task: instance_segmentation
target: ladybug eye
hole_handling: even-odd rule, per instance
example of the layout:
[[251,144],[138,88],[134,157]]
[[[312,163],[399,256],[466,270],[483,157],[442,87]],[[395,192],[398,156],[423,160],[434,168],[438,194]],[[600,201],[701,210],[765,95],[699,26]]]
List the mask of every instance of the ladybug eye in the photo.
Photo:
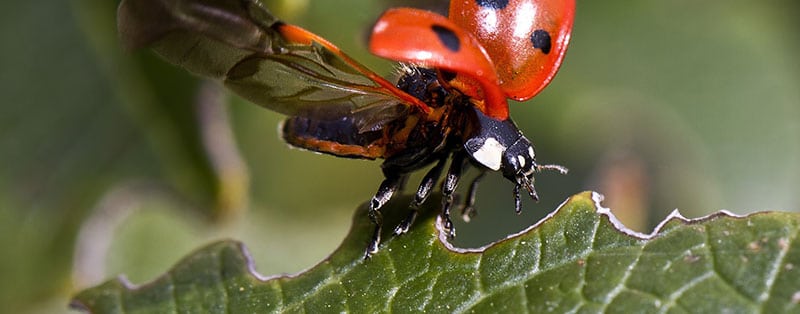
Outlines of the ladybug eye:
[[534,48],[539,49],[545,54],[549,54],[551,47],[551,39],[550,35],[546,30],[538,29],[533,32],[531,36],[531,41]]
[[476,4],[481,7],[486,8],[497,10],[503,9],[509,4],[509,0],[475,0]]
[[434,24],[430,27],[436,34],[441,43],[448,49],[453,52],[458,52],[460,49],[460,41],[454,31],[444,26]]

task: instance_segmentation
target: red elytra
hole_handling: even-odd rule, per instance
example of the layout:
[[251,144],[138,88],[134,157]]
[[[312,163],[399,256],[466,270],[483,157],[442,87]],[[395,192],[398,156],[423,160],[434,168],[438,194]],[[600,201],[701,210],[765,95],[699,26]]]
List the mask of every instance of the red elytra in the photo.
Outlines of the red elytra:
[[[506,98],[502,90],[498,88],[498,77],[493,64],[487,53],[476,39],[445,17],[429,11],[407,8],[390,9],[376,22],[370,41],[370,50],[373,54],[396,61],[407,62],[449,71],[465,76],[471,80],[470,84],[455,87],[476,100],[486,100],[475,104],[484,112],[489,112],[503,121],[508,115]],[[479,86],[473,86],[475,81]]]
[[478,39],[497,66],[497,71],[500,78],[500,86],[509,98],[520,101],[529,99],[536,95],[552,80],[559,68],[567,49],[573,24],[575,9],[575,0],[512,0],[500,1],[452,0],[450,6],[449,18]]
[[[454,72],[459,75],[449,84],[476,99],[475,105],[489,116],[502,120],[508,118],[507,98],[522,101],[532,98],[550,82],[558,70],[566,52],[573,24],[575,5],[574,0],[452,0],[450,6],[449,19],[434,13],[408,8],[390,10],[381,17],[373,31],[369,49],[376,55],[398,61],[417,63]],[[433,26],[442,26],[458,40],[460,50],[454,51],[442,43],[441,32]]]

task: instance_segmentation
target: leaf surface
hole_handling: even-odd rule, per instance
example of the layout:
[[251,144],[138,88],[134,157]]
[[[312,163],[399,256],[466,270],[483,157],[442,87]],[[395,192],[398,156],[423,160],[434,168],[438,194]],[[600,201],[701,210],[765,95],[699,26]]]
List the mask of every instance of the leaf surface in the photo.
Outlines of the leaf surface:
[[[585,192],[572,197],[543,221],[519,233],[484,248],[470,250],[454,249],[443,237],[435,215],[436,201],[429,201],[424,215],[407,235],[396,237],[387,236],[378,254],[365,261],[361,258],[371,227],[363,205],[356,214],[352,230],[343,243],[329,258],[305,272],[292,276],[264,277],[256,273],[243,244],[231,241],[214,243],[191,254],[163,276],[148,284],[136,287],[121,278],[81,292],[73,301],[73,306],[93,312],[137,313],[154,312],[351,312],[417,311],[432,312],[544,312],[597,311],[624,312],[633,310],[648,312],[787,312],[800,310],[800,244],[796,241],[800,219],[797,214],[773,212],[740,217],[721,212],[700,219],[688,220],[674,212],[650,235],[637,234],[622,227],[608,209],[600,207],[600,194]],[[404,215],[409,197],[390,202],[385,209],[387,224],[395,223]]]

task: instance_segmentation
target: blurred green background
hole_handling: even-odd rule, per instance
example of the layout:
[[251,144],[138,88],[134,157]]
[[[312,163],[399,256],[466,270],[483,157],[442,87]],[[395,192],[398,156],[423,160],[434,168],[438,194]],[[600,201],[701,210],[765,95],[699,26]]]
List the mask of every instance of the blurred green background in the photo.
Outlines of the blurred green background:
[[[353,210],[373,194],[382,178],[378,162],[340,159],[287,148],[279,139],[275,128],[282,116],[220,93],[213,84],[204,84],[145,51],[123,52],[115,36],[115,1],[87,0],[59,1],[32,0],[0,3],[0,96],[0,251],[0,312],[62,312],[74,292],[123,273],[135,284],[152,279],[194,248],[216,239],[231,238],[246,242],[262,274],[293,273],[312,266],[333,250],[347,231]],[[537,177],[541,202],[526,201],[523,215],[513,214],[512,185],[497,175],[489,175],[479,191],[478,217],[469,224],[457,222],[459,246],[480,246],[534,223],[570,195],[590,188],[606,195],[606,204],[632,228],[646,232],[676,207],[689,218],[724,208],[741,214],[759,210],[798,210],[800,181],[800,3],[794,0],[624,1],[579,1],[571,47],[559,75],[544,92],[527,104],[512,103],[512,118],[535,143],[540,162],[561,164],[572,170],[567,177],[545,172]],[[370,25],[385,7],[416,4],[409,1],[340,0],[266,1],[275,14],[324,36],[379,73],[392,74],[392,64],[366,54],[365,41]],[[443,3],[415,2],[441,8]]]

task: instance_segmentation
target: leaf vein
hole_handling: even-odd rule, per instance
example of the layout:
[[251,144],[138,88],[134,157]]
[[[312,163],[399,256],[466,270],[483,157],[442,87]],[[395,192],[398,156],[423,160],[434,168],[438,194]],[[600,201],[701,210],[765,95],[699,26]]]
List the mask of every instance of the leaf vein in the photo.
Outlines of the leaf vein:
[[519,284],[518,289],[521,295],[522,307],[524,309],[525,313],[530,313],[530,310],[528,304],[529,303],[528,296],[525,290],[524,285],[520,285]]
[[590,248],[589,247],[588,251],[581,254],[587,256],[583,260],[583,264],[581,268],[581,276],[580,285],[578,288],[579,294],[584,300],[587,299],[585,292],[587,281],[586,277],[588,269],[588,260],[591,256],[592,252],[596,251],[595,243],[596,245],[597,236],[600,225],[600,219],[595,224],[592,232]]
[[[778,253],[778,257],[773,264],[769,274],[766,280],[765,286],[766,290],[760,295],[758,300],[761,304],[762,312],[766,309],[764,307],[767,303],[765,302],[769,297],[771,295],[775,280],[776,280],[778,275],[781,271],[781,265],[783,265],[789,249],[796,238],[798,232],[796,232],[789,237],[784,245],[778,244],[779,249]],[[784,237],[780,237],[777,241],[781,241]]]
[[470,305],[478,304],[475,300],[485,298],[487,294],[483,286],[482,280],[483,276],[480,270],[482,265],[483,254],[478,254],[474,272],[473,277],[475,280],[475,285],[476,289],[469,299],[466,300],[455,310],[452,312],[466,312]]
[[392,274],[391,282],[392,281],[398,284],[387,291],[386,300],[384,310],[386,312],[391,312],[391,306],[398,291],[401,285],[396,275],[397,273],[397,269],[395,265],[394,259],[392,255],[388,254],[387,256],[388,266],[385,271]]
[[438,281],[441,276],[441,272],[436,272],[435,275],[428,286],[426,290],[426,295],[423,299],[423,301],[419,309],[420,311],[427,312],[425,309],[430,303],[433,297],[433,290]]
[[485,293],[482,280],[482,274],[481,269],[483,258],[483,254],[478,254],[477,256],[477,260],[475,264],[475,277],[474,275],[475,280],[476,288],[478,295],[481,295]]
[[[174,278],[172,272],[167,272],[166,277],[166,278],[169,282],[170,287],[171,285],[170,294],[171,298],[174,305],[173,309],[174,313],[178,313],[180,312],[178,308],[178,298],[176,292],[176,287]],[[123,305],[124,303],[124,298],[123,300]]]
[[230,314],[231,304],[230,297],[227,290],[226,279],[224,276],[224,256],[218,252],[216,256],[218,264],[218,273],[219,279],[218,283],[221,287],[221,291],[223,300],[224,300],[225,308],[224,312]]
[[[291,303],[286,305],[286,310],[295,310],[301,306],[303,301],[315,296],[320,293],[322,289],[326,287],[340,282],[343,273],[347,273],[351,269],[355,267],[355,263],[356,264],[360,262],[357,260],[347,265],[341,272],[335,272],[328,270],[331,276],[328,276],[322,281],[298,298],[300,301]],[[326,265],[329,267],[331,265]]]
[[624,289],[628,288],[627,284],[633,270],[637,267],[640,260],[644,252],[642,251],[644,247],[642,246],[638,246],[639,252],[636,257],[636,258],[627,268],[621,279],[619,284],[612,289],[606,296],[604,299],[603,306],[599,312],[605,312],[608,306]]
[[713,253],[715,250],[709,235],[708,226],[703,226],[706,230],[705,235],[705,241],[707,245],[708,250],[708,254],[712,270],[720,280],[724,284],[728,286],[731,290],[735,291],[738,296],[743,299],[751,303],[756,300],[754,300],[738,288],[731,279],[728,278],[722,275],[724,274],[720,270],[717,259]]
[[669,295],[669,300],[664,304],[661,307],[660,313],[666,313],[668,309],[676,305],[677,299],[681,297],[685,292],[701,283],[706,280],[713,277],[716,274],[712,271],[709,271],[700,276],[693,279],[686,284],[679,288]]

